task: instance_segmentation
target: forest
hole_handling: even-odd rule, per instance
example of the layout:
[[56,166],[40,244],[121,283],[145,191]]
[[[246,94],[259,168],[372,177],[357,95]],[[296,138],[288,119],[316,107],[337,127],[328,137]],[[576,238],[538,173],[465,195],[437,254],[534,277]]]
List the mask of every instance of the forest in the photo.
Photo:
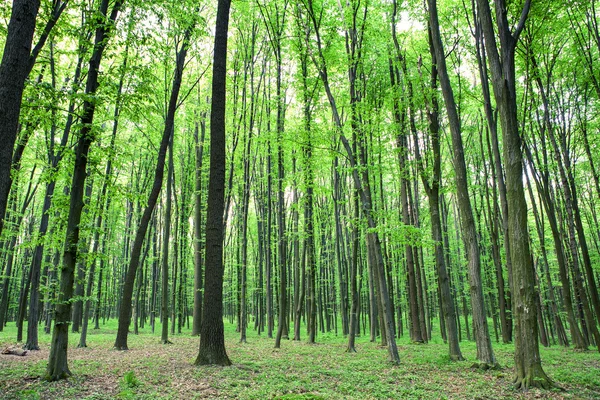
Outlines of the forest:
[[0,314],[0,397],[20,399],[265,398],[297,399],[354,398],[600,398],[600,2],[596,0],[194,0],[15,0],[0,4]]

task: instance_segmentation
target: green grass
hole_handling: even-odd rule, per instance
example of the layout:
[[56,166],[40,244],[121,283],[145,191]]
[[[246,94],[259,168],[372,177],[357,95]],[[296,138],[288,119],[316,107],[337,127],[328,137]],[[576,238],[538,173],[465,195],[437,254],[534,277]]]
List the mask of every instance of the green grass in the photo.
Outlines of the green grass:
[[[387,351],[364,337],[357,338],[358,353],[345,353],[346,341],[341,335],[319,334],[317,344],[311,346],[305,342],[283,341],[281,349],[273,349],[274,341],[249,329],[247,344],[240,344],[234,326],[226,323],[226,345],[233,367],[195,367],[193,362],[197,354],[199,339],[190,336],[188,331],[170,338],[174,343],[170,345],[160,345],[159,325],[154,336],[147,327],[137,335],[129,334],[129,352],[120,352],[112,349],[116,333],[116,321],[111,321],[99,331],[89,330],[87,349],[77,349],[79,334],[70,334],[69,363],[73,376],[65,381],[49,383],[42,380],[46,368],[50,336],[40,332],[41,350],[22,357],[0,355],[0,399],[178,399],[182,398],[305,399],[384,399],[423,398],[427,399],[460,398],[470,399],[515,398],[600,398],[600,356],[594,352],[578,352],[556,346],[541,349],[543,365],[547,373],[565,390],[518,392],[512,387],[513,346],[494,343],[494,349],[502,370],[484,371],[469,369],[475,358],[476,350],[474,342],[461,342],[461,348],[467,361],[451,362],[447,355],[447,346],[437,336],[428,344],[413,344],[405,337],[397,340],[402,364],[393,367],[387,360]],[[15,345],[16,330],[13,323],[0,334],[0,348]]]

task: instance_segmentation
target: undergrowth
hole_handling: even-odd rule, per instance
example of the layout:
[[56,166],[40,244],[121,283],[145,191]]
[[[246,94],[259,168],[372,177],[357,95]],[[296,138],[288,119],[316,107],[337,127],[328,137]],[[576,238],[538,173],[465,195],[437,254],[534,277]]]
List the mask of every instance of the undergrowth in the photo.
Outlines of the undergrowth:
[[[70,334],[69,364],[74,376],[64,381],[48,383],[42,379],[47,363],[50,336],[40,332],[40,350],[21,357],[0,355],[0,399],[157,399],[230,398],[253,399],[388,399],[423,398],[427,399],[460,398],[522,398],[589,399],[600,398],[600,356],[594,352],[580,352],[555,346],[540,349],[545,372],[565,390],[542,391],[535,389],[523,393],[514,389],[512,368],[514,347],[510,344],[494,343],[494,350],[501,368],[497,370],[482,371],[469,368],[475,360],[476,348],[473,342],[460,342],[466,361],[454,362],[449,359],[447,345],[437,336],[429,344],[413,344],[406,336],[397,340],[402,363],[396,367],[387,362],[387,351],[377,343],[370,343],[367,335],[357,338],[357,353],[346,353],[346,338],[332,333],[318,334],[318,344],[311,345],[303,341],[282,341],[281,349],[273,349],[274,340],[248,329],[248,343],[240,344],[234,325],[226,323],[226,345],[233,367],[197,367],[193,365],[198,349],[199,338],[190,336],[189,331],[171,336],[172,345],[167,346],[160,343],[160,325],[156,326],[156,335],[152,334],[149,327],[140,330],[140,335],[129,334],[129,352],[112,350],[116,334],[116,321],[109,321],[102,329],[88,331],[88,348],[78,349],[79,334]],[[0,335],[0,348],[15,346],[16,329],[12,323]]]

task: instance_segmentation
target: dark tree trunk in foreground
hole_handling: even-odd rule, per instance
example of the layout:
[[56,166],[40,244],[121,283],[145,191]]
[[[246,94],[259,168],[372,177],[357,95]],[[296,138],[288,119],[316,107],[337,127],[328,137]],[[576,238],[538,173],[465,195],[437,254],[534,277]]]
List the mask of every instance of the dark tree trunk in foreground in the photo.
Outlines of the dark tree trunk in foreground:
[[0,144],[0,203],[0,232],[1,234],[8,201],[8,195],[12,181],[10,176],[14,143],[16,139],[20,111],[25,81],[29,73],[30,54],[38,10],[40,4],[39,0],[14,0],[7,34],[0,69]]
[[432,39],[431,43],[434,49],[436,66],[439,74],[440,84],[445,102],[451,132],[458,203],[463,236],[469,267],[469,275],[474,334],[477,347],[477,359],[484,368],[497,365],[491,344],[486,315],[481,275],[481,267],[478,237],[469,196],[467,174],[460,121],[449,76],[446,66],[445,55],[442,41],[437,13],[437,0],[428,0]]
[[50,353],[46,374],[46,380],[55,381],[65,378],[71,374],[67,364],[68,331],[69,321],[71,317],[71,298],[73,294],[74,275],[77,258],[79,235],[79,226],[84,203],[84,193],[88,155],[91,143],[95,138],[92,128],[94,113],[96,105],[95,100],[89,100],[95,94],[98,87],[98,77],[101,58],[108,42],[108,36],[122,4],[121,0],[116,1],[108,19],[104,20],[108,12],[109,0],[103,0],[99,9],[99,14],[103,17],[98,20],[99,25],[96,31],[94,50],[90,58],[86,90],[88,100],[84,101],[82,112],[81,127],[75,153],[75,159],[74,170],[70,193],[70,205],[65,240],[61,273],[59,297],[55,312],[55,324],[53,329]]
[[147,204],[140,221],[131,252],[131,256],[123,287],[122,297],[120,305],[118,331],[114,347],[119,350],[128,350],[127,339],[129,326],[131,322],[131,309],[135,279],[140,261],[142,246],[162,185],[164,174],[164,167],[169,140],[173,131],[175,114],[182,78],[184,64],[194,23],[185,30],[180,52],[177,53],[175,73],[162,137],[158,153],[158,157],[154,176],[154,180]]
[[[23,348],[33,350],[39,349],[38,342],[37,322],[39,319],[39,297],[40,281],[42,266],[42,259],[44,255],[44,238],[47,232],[49,226],[50,210],[52,203],[52,199],[55,191],[56,179],[52,179],[47,183],[38,235],[38,242],[35,248],[32,260],[31,269],[30,296],[30,305],[29,309],[27,342]],[[64,154],[63,149],[67,146],[73,125],[75,102],[71,99],[68,109],[68,115],[58,149],[55,143],[55,135],[57,127],[54,120],[51,130],[51,140],[49,141],[48,156],[48,163],[52,171],[55,173]],[[72,95],[79,89],[81,81],[81,73],[84,56],[82,46],[80,43],[78,58],[73,77],[73,85],[71,91]],[[56,87],[54,68],[54,47],[51,43],[50,50],[50,60],[52,75],[52,86]],[[13,158],[13,166],[18,152],[21,156],[24,149],[23,138],[15,151]],[[82,35],[89,39],[91,37],[92,31],[91,30]],[[53,109],[53,119],[55,119],[55,112]]]
[[203,304],[203,311],[199,352],[194,365],[232,365],[225,351],[223,316],[223,250],[224,228],[223,222],[225,179],[225,135],[227,34],[229,21],[229,12],[231,0],[219,0],[217,13],[215,37],[212,87],[211,119],[210,132],[210,169],[208,195],[206,234],[206,243],[205,288]]
[[495,4],[500,43],[498,48],[490,7],[488,0],[477,0],[477,7],[486,44],[486,51],[491,72],[493,88],[503,133],[504,152],[503,156],[505,165],[508,212],[509,241],[511,245],[510,253],[513,277],[512,282],[513,308],[515,327],[514,341],[515,345],[515,382],[517,388],[541,387],[548,388],[552,386],[552,382],[542,369],[539,351],[534,271],[529,244],[527,220],[527,206],[524,193],[522,153],[517,110],[515,83],[515,48],[529,12],[530,0],[526,1],[519,20],[512,33],[506,12],[507,6],[505,0],[496,0]]

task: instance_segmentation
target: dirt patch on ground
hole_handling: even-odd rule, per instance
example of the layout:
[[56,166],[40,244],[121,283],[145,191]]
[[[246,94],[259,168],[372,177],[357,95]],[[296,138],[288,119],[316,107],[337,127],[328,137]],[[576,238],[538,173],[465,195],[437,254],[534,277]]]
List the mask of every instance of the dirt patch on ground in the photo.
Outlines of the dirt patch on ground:
[[[198,368],[193,365],[193,355],[199,339],[178,337],[175,344],[163,345],[154,337],[136,338],[136,346],[127,351],[117,351],[107,344],[98,344],[85,348],[69,348],[69,367],[74,376],[58,382],[46,382],[43,378],[49,355],[49,349],[43,346],[41,350],[28,352],[25,356],[0,355],[0,371],[12,371],[11,376],[0,374],[0,397],[4,399],[38,398],[43,399],[106,399],[118,397],[127,398],[149,398],[156,397],[179,398],[218,398],[218,392],[210,383],[209,379],[198,378]],[[124,376],[132,372],[133,374],[128,381]]]

